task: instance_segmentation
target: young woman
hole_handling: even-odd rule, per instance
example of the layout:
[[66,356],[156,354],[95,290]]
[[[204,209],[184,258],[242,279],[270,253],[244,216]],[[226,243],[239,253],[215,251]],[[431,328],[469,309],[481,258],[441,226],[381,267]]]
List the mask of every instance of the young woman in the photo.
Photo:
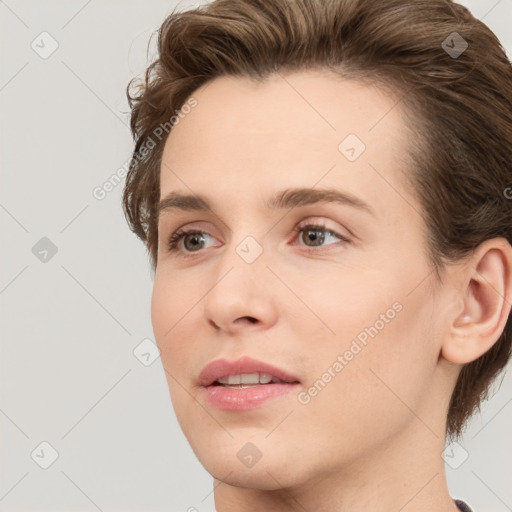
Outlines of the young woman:
[[512,66],[493,33],[461,6],[448,0],[217,0],[198,9],[170,14],[159,30],[159,56],[136,91],[129,90],[135,147],[122,202],[131,228],[147,245],[155,275],[152,302],[152,322],[177,418],[195,454],[214,479],[216,511],[345,511],[418,512],[471,510],[467,504],[449,495],[442,456],[446,440],[458,437],[490,385],[509,360],[512,340]]

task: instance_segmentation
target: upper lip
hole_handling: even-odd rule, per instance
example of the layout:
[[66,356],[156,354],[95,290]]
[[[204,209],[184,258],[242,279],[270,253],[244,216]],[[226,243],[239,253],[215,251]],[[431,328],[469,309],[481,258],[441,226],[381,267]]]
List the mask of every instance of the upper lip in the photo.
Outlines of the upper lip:
[[218,379],[232,375],[236,375],[254,373],[265,373],[270,374],[274,377],[286,382],[299,382],[298,378],[290,374],[282,369],[262,361],[257,360],[247,356],[244,356],[232,361],[225,359],[218,359],[211,362],[203,368],[198,378],[199,384],[206,387],[212,384]]

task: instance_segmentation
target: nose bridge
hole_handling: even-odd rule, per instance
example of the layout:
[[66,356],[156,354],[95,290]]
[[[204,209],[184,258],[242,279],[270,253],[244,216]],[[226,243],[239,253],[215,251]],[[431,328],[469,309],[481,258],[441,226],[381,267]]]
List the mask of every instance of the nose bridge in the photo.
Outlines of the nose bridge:
[[254,290],[257,283],[265,279],[265,275],[268,271],[266,264],[267,254],[264,254],[263,245],[256,238],[251,235],[246,235],[240,241],[232,240],[222,253],[218,257],[214,265],[218,265],[215,271],[216,278],[214,288],[229,288],[234,287],[243,291],[245,285],[248,287],[247,291]]
[[233,270],[240,268],[243,275],[247,274],[252,275],[254,271],[263,272],[266,270],[262,264],[268,255],[264,253],[264,246],[267,228],[266,222],[262,221],[261,216],[254,208],[250,211],[250,204],[246,204],[238,203],[231,213],[232,222],[228,239],[221,255],[219,255],[219,263],[220,267],[226,270],[234,266]]

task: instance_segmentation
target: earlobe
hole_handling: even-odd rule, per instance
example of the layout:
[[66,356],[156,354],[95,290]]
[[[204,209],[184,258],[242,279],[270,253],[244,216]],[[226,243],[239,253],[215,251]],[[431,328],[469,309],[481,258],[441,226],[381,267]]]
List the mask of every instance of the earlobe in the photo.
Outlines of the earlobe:
[[466,364],[477,359],[491,348],[501,335],[504,329],[511,310],[512,296],[512,248],[506,239],[496,238],[482,243],[477,249],[473,257],[468,261],[465,272],[461,273],[462,278],[461,299],[463,303],[462,311],[455,316],[447,337],[443,343],[441,356],[453,363],[460,364]]

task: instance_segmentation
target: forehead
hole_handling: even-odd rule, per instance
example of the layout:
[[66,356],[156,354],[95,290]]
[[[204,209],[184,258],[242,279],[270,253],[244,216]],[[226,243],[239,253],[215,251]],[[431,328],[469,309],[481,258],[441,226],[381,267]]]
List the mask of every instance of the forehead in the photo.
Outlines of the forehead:
[[219,77],[197,90],[192,95],[198,104],[187,111],[173,128],[165,144],[161,169],[161,198],[173,190],[214,196],[234,202],[250,202],[255,196],[270,195],[272,191],[289,187],[336,187],[354,195],[364,195],[367,202],[386,205],[386,201],[397,201],[406,165],[406,149],[408,133],[395,98],[389,96],[380,89],[344,79],[327,72],[303,71],[287,74],[277,73],[260,82],[238,77]]

